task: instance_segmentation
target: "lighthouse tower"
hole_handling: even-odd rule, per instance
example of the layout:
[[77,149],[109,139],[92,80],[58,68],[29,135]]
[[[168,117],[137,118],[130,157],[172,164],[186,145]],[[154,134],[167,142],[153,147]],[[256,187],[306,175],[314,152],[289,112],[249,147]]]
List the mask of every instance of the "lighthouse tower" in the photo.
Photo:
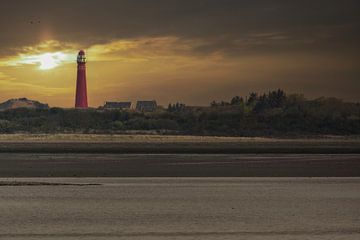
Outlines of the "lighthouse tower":
[[77,57],[77,76],[76,91],[75,108],[79,108],[84,109],[88,108],[87,95],[86,71],[86,58],[84,50],[80,50]]

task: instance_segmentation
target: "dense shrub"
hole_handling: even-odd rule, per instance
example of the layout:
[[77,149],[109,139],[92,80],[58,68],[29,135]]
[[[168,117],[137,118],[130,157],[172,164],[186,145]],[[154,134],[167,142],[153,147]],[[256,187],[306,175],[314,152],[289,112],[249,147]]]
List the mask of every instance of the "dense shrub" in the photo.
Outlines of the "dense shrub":
[[307,100],[301,95],[288,95],[281,89],[264,94],[251,93],[248,97],[234,97],[228,102],[223,101],[219,102],[213,101],[209,107],[188,107],[181,103],[169,104],[169,109],[151,113],[116,110],[99,110],[95,109],[83,110],[54,108],[48,109],[13,109],[0,112],[0,133],[14,133],[18,132],[41,133],[116,133],[137,130],[151,131],[168,130],[174,133],[185,134],[207,135],[246,136],[303,134],[360,134],[360,105],[356,103],[347,103],[335,98],[320,98],[313,100]]

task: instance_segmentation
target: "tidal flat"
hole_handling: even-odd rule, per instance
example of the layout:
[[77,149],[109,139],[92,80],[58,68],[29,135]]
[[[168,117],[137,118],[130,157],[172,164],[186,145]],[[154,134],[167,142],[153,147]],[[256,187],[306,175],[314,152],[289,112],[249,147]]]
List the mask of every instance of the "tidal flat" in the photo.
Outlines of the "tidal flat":
[[[315,239],[354,240],[360,238],[360,178],[10,178],[11,181],[23,182],[23,186],[0,186],[0,239],[135,239],[179,239],[183,240],[194,239],[252,239],[278,240],[287,239]],[[50,185],[26,185],[27,182],[48,182]],[[7,182],[9,178],[1,178],[0,182]]]
[[103,153],[0,153],[0,177],[360,177],[360,154],[125,154]]

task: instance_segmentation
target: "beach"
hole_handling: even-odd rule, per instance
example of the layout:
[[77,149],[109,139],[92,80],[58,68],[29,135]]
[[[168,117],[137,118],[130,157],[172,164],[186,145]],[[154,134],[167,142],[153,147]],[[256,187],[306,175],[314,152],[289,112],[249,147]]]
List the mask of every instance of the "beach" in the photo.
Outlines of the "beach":
[[[7,239],[205,239],[264,239],[268,240],[283,239],[359,239],[360,235],[360,178],[10,178],[1,178],[0,182],[5,183],[16,182],[21,184],[0,187],[0,239]],[[56,183],[60,185],[40,185],[26,186],[30,182]],[[80,185],[65,185],[70,183]]]

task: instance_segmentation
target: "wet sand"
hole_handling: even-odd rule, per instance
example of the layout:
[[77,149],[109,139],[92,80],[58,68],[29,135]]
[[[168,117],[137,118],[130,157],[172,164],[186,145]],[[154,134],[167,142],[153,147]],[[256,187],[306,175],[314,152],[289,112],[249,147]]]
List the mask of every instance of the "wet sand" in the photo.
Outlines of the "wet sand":
[[[263,239],[267,240],[296,239],[340,239],[354,240],[360,238],[360,178],[29,178],[15,178],[7,179],[1,178],[0,182],[15,181],[25,183],[20,186],[0,186],[0,239],[154,239],[211,239]],[[25,182],[46,182],[59,185],[26,186]],[[79,185],[61,185],[65,183]],[[96,186],[83,184],[101,184]]]
[[360,138],[343,138],[295,139],[255,138],[227,137],[210,137],[188,136],[172,136],[120,135],[42,135],[0,135],[0,153],[60,153],[127,154],[259,154],[263,153],[302,154],[360,154]]
[[74,153],[64,154],[54,153],[50,154],[36,153],[0,153],[0,177],[355,177],[360,176],[360,154],[84,154]]
[[31,142],[13,140],[0,143],[0,239],[185,239],[231,239],[263,239],[267,240],[290,239],[360,239],[360,152],[359,141],[338,141],[258,140],[216,139],[212,142],[207,139],[177,139],[175,143],[151,139],[147,142],[124,140],[120,136],[118,142],[75,142],[67,141]]

